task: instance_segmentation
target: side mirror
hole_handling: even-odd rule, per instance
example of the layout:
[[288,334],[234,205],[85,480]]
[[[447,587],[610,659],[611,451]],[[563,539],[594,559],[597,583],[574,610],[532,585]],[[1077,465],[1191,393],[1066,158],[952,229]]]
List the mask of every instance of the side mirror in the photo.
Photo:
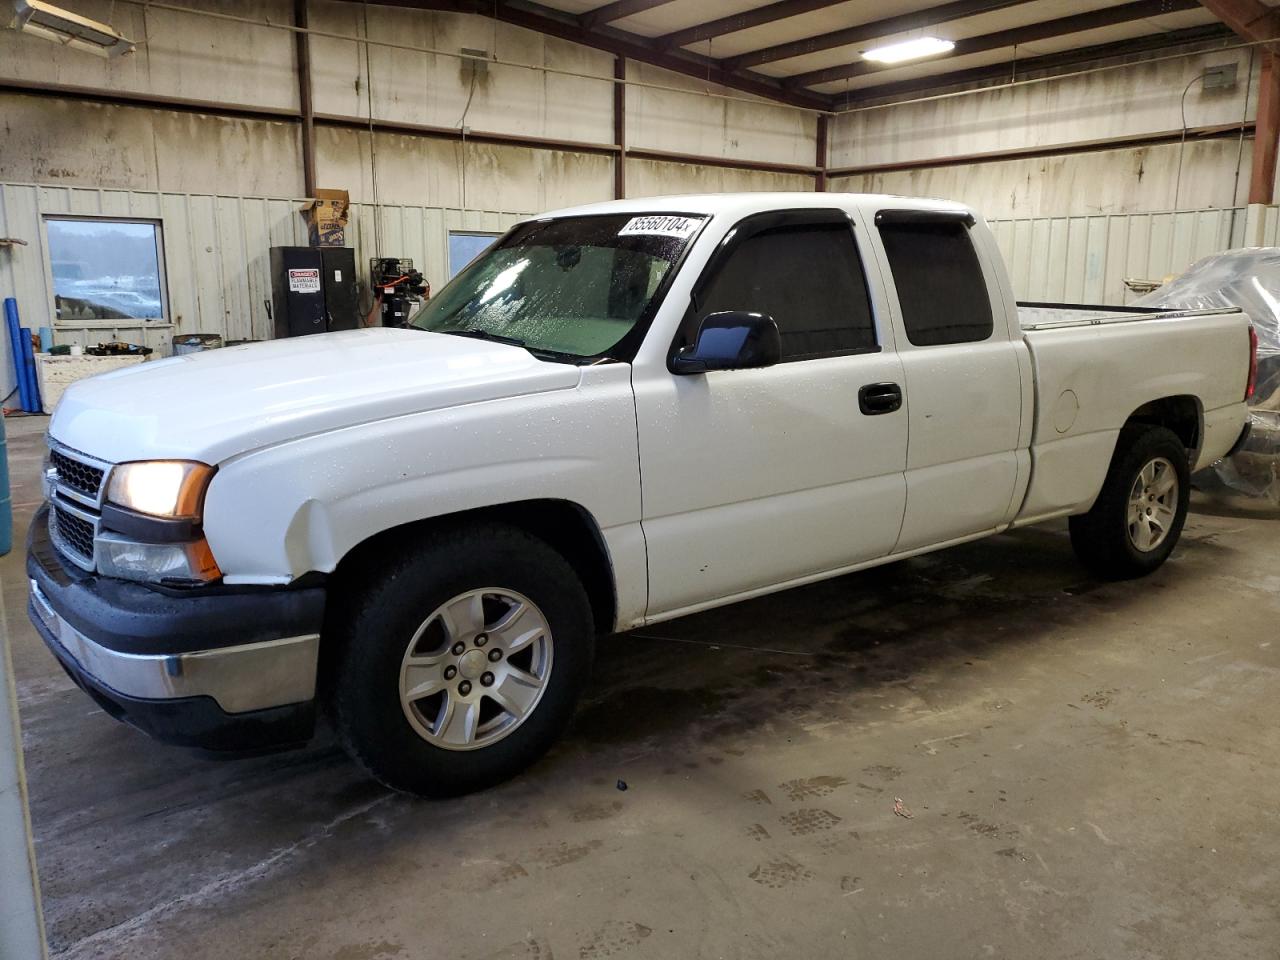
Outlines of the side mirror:
[[677,374],[697,374],[715,370],[723,370],[766,367],[778,363],[781,358],[781,342],[777,325],[771,317],[763,314],[741,311],[728,311],[709,314],[702,321],[694,344],[683,348],[671,359],[670,370]]

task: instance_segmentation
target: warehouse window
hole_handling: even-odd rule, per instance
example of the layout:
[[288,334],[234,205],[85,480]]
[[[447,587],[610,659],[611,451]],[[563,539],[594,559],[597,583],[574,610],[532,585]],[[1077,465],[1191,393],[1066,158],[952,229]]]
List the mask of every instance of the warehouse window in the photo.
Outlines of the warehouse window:
[[886,221],[880,224],[880,232],[894,279],[907,337],[913,345],[926,346],[987,340],[993,332],[990,298],[983,273],[966,224],[955,220],[935,221],[912,220],[901,222]]
[[753,311],[771,316],[780,330],[783,362],[854,353],[875,348],[876,339],[868,292],[858,252],[848,223],[818,223],[780,227],[760,232],[740,242],[710,282],[697,312],[697,320],[719,311]]
[[473,232],[458,232],[450,231],[448,239],[449,269],[449,278],[451,279],[499,238],[502,234]]
[[162,248],[160,226],[157,222],[52,217],[45,219],[57,320],[72,323],[99,320],[161,320],[165,316]]

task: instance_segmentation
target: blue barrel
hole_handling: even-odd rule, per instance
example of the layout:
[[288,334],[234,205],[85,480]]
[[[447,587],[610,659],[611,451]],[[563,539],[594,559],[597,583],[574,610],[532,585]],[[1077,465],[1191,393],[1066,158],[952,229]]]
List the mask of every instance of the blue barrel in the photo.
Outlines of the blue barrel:
[[10,487],[10,478],[7,451],[7,443],[3,419],[0,415],[0,556],[8,554],[12,549],[13,529],[12,506]]
[[26,363],[22,345],[22,339],[16,299],[9,297],[4,300],[5,317],[13,356],[16,382],[21,407],[24,411],[35,412],[32,406],[26,372]]
[[34,346],[31,331],[24,327],[19,329],[23,353],[23,372],[27,379],[29,404],[25,412],[32,413],[43,413],[40,397],[34,357]]

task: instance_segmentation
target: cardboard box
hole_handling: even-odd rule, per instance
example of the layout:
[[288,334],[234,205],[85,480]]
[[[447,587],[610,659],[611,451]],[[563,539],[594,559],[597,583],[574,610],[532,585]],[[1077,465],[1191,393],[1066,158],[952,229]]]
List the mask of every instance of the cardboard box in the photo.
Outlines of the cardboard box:
[[317,189],[315,198],[302,208],[301,212],[308,228],[309,242],[310,246],[345,246],[345,226],[348,220],[349,194],[344,190]]

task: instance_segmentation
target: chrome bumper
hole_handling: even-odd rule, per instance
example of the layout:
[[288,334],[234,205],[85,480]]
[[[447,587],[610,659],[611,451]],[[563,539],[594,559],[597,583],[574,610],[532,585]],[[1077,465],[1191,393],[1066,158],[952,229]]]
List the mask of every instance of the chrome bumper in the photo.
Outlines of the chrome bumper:
[[63,653],[80,667],[83,672],[105,686],[128,697],[147,700],[164,700],[204,696],[210,697],[229,715],[311,701],[315,697],[319,642],[319,635],[314,633],[216,649],[164,655],[131,654],[108,649],[78,631],[57,614],[34,579],[30,580],[32,608]]

